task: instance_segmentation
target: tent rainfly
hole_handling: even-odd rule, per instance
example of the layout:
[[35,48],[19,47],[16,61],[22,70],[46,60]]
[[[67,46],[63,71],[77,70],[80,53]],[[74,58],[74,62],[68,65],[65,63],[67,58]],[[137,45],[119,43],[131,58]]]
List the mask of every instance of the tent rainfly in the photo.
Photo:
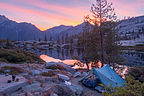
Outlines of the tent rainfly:
[[94,68],[92,69],[93,73],[97,76],[103,85],[106,86],[111,87],[109,86],[115,87],[119,87],[126,82],[114,71],[112,69],[107,63],[104,67],[98,69]]

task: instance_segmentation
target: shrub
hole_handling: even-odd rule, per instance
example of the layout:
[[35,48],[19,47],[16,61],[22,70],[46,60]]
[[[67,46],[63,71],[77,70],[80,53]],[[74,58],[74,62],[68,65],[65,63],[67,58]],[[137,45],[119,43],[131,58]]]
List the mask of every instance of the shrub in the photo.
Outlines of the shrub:
[[26,56],[22,53],[17,53],[16,51],[7,49],[3,49],[1,50],[0,51],[0,58],[4,58],[5,59],[9,62],[15,63],[18,62],[22,62],[26,60]]
[[129,70],[129,75],[133,76],[135,80],[139,80],[140,82],[144,82],[144,67],[134,67],[130,69]]
[[25,61],[32,63],[36,63],[34,62],[39,63],[43,63],[45,62],[41,59],[40,58],[39,56],[38,56],[34,53],[27,51],[22,50],[10,49],[1,49],[0,52],[0,58],[2,58],[8,61],[9,62],[14,63],[18,63],[27,62]]
[[48,71],[50,72],[44,72],[43,71],[42,76],[48,76],[49,77],[57,75],[52,71]]
[[1,66],[0,73],[4,73],[5,70],[10,70],[9,74],[19,74],[24,72],[24,69],[18,67],[8,66],[3,66],[2,68]]
[[127,76],[126,80],[126,84],[124,84],[124,85],[120,87],[114,88],[111,87],[111,88],[106,87],[107,92],[102,93],[103,96],[144,96],[144,83],[139,82],[139,80],[134,80],[134,77],[130,76]]
[[45,68],[55,70],[56,69],[63,70],[67,69],[62,65],[58,64],[53,64],[55,65],[48,66]]
[[2,58],[0,58],[0,62],[6,62],[7,64],[8,61],[6,59]]
[[41,63],[45,63],[45,61],[44,61],[36,54],[28,51],[20,50],[20,52],[23,52],[26,56],[28,61],[29,59],[30,63],[36,62]]

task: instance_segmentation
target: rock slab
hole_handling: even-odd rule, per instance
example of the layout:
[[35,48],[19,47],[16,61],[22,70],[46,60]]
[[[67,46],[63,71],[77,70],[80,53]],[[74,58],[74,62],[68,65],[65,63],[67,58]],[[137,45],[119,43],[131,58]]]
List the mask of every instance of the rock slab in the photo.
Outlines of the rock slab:
[[30,92],[38,92],[42,91],[42,88],[40,87],[40,83],[34,83],[30,85],[28,85],[22,88],[23,91]]
[[74,78],[79,77],[83,76],[82,75],[81,72],[77,72],[74,74]]
[[71,79],[67,76],[62,74],[58,74],[58,78],[64,81],[69,81]]

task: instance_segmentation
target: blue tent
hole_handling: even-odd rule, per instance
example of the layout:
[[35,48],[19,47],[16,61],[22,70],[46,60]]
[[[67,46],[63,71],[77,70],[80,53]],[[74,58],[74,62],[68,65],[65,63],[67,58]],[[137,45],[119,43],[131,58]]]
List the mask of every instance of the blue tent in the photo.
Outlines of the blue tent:
[[110,66],[108,64],[103,67],[98,69],[94,68],[92,70],[96,76],[98,76],[99,79],[104,86],[106,86],[110,87],[112,84],[112,87],[119,87],[126,82],[116,73],[116,72],[112,70]]

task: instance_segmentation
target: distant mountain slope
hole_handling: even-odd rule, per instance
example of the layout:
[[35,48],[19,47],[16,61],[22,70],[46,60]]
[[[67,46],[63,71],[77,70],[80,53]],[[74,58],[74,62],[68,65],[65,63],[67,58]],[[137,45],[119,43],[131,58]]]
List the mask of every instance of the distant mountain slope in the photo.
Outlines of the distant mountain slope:
[[83,23],[68,29],[68,30],[63,31],[59,34],[64,34],[68,33],[70,36],[73,35],[79,34],[83,32],[83,27],[84,27],[86,23],[84,21]]
[[53,38],[53,40],[57,40],[58,35],[62,33],[61,32],[65,31],[71,28],[73,28],[73,26],[69,26],[62,25],[58,26],[48,29],[45,31],[44,31],[46,34],[48,39],[49,39],[51,35]]
[[41,31],[36,27],[30,23],[22,22],[24,23],[18,23],[14,21],[10,20],[4,16],[0,15],[0,38],[5,39],[7,38],[11,40],[33,40],[35,36],[37,38],[42,37],[38,34],[41,34]]
[[[30,23],[22,22],[24,23],[18,23],[14,21],[10,20],[4,16],[0,15],[0,38],[6,39],[7,38],[11,40],[33,40],[34,38],[38,40],[39,38],[44,39],[45,35],[47,36],[47,40],[49,40],[49,37],[52,36],[53,40],[56,41],[58,36],[62,37],[61,36],[66,34],[67,32],[69,36],[70,36],[82,33],[83,32],[83,28],[85,25],[85,23],[79,24],[81,25],[73,26],[68,26],[62,25],[51,28],[45,31],[41,31],[35,26]],[[121,43],[125,46],[133,46],[137,44],[144,44],[144,16],[140,16],[138,17],[132,18],[124,20],[119,21],[118,25],[120,37],[121,39]]]
[[122,44],[126,46],[133,46],[137,44],[144,44],[144,16],[140,16],[138,17],[132,18],[125,20],[120,21],[118,25],[119,30],[120,28],[119,32],[121,39]]
[[24,23],[18,23],[14,21],[10,20],[4,16],[0,15],[0,38],[5,39],[7,38],[11,40],[33,40],[34,38],[38,40],[40,38],[44,40],[45,35],[47,36],[47,40],[49,40],[50,36],[52,36],[53,40],[56,41],[58,36],[61,36],[66,34],[67,32],[69,35],[69,36],[81,33],[82,31],[83,26],[85,26],[85,23],[79,24],[81,25],[73,26],[68,26],[62,25],[58,26],[48,29],[45,31],[41,31],[35,26],[30,23],[22,22]]

